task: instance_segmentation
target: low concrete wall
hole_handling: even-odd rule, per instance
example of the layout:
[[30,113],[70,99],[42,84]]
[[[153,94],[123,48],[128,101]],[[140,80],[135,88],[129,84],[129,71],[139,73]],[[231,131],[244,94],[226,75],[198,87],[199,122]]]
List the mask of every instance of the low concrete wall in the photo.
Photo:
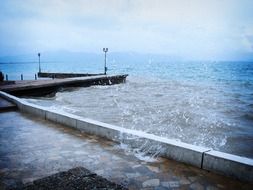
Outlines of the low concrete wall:
[[174,159],[175,160],[193,165],[201,168],[202,162],[202,157],[203,153],[211,149],[196,146],[164,138],[151,134],[139,131],[128,129],[123,128],[108,124],[89,119],[77,119],[77,127],[78,129],[87,133],[94,134],[98,136],[104,137],[115,141],[125,143],[135,148],[144,146],[144,144],[149,147],[149,153],[157,153],[157,148],[159,145],[159,155]]
[[82,117],[67,113],[54,110],[47,110],[46,108],[29,103],[16,97],[0,91],[0,96],[1,96],[16,104],[21,111],[22,112],[33,114],[42,118],[74,128],[86,133],[106,138],[121,143],[125,143],[135,148],[136,147],[140,148],[145,147],[149,149],[144,150],[152,153],[157,153],[157,147],[159,147],[159,155],[163,156],[208,170],[237,178],[241,180],[249,181],[253,181],[253,160],[246,158],[233,155],[211,150],[212,149],[197,146],[165,138],[139,131],[127,129]]
[[64,125],[74,128],[76,128],[76,117],[75,119],[74,115],[62,112],[55,111],[51,110],[52,111],[46,111],[45,115],[46,113],[45,119]]
[[218,173],[232,177],[246,181],[248,181],[253,182],[253,159],[251,159],[243,157],[225,153],[217,151],[211,150],[211,151],[204,153],[203,168],[210,171],[214,171]]
[[23,102],[22,108],[20,110],[23,112],[35,115],[36,116],[38,116],[44,119],[46,118],[46,112],[47,110],[43,107],[32,104],[25,102],[24,104]]

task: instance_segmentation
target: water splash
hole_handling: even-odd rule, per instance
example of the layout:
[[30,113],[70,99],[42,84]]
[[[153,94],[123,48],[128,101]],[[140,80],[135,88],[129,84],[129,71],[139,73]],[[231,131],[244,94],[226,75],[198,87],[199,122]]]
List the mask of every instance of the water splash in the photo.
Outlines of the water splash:
[[[151,77],[140,77],[130,76],[125,84],[114,85],[110,86],[93,86],[86,88],[79,88],[76,90],[57,92],[56,98],[52,99],[30,100],[37,104],[48,106],[52,106],[78,115],[123,127],[147,132],[172,139],[176,139],[188,143],[212,148],[214,149],[250,157],[253,157],[253,148],[249,145],[253,143],[253,133],[252,112],[253,114],[252,99],[253,83],[251,77],[236,73],[236,69],[230,71],[223,67],[226,71],[208,64],[198,68],[195,64],[190,68],[186,65],[182,66],[170,65],[170,70],[174,68],[174,72],[169,75],[164,65],[159,64]],[[145,65],[143,72],[150,72]],[[202,73],[199,77],[198,73]],[[147,151],[143,149],[142,152]]]

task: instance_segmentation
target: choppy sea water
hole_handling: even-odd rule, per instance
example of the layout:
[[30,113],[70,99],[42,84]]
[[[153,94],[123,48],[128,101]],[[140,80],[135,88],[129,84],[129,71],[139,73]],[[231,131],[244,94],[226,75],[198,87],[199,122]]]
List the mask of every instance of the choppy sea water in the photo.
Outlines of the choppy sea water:
[[134,63],[126,65],[121,65],[114,62],[109,65],[110,73],[127,73],[130,75],[127,79],[126,83],[117,85],[107,86],[94,86],[87,88],[76,88],[66,89],[57,93],[55,97],[45,97],[37,99],[27,99],[31,102],[56,109],[59,109],[82,116],[127,128],[139,130],[165,137],[226,152],[253,158],[253,63],[241,62],[170,62],[158,63],[150,61],[146,63]]

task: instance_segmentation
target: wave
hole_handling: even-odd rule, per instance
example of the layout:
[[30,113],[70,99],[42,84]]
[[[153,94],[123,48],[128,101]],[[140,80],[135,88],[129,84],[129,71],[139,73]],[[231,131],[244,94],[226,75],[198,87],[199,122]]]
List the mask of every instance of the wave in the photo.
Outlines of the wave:
[[[132,77],[128,77],[127,83],[109,86],[93,86],[86,88],[80,88],[62,91],[57,93],[55,98],[49,99],[41,99],[34,103],[39,104],[52,105],[71,113],[123,127],[147,132],[172,139],[177,139],[183,142],[189,143],[212,148],[216,150],[226,150],[226,148],[234,153],[239,150],[240,146],[246,146],[244,141],[240,141],[238,144],[227,141],[231,137],[239,137],[242,132],[247,133],[253,140],[253,132],[249,130],[253,124],[252,104],[251,99],[245,96],[244,91],[240,92],[231,90],[227,86],[212,84],[201,84],[197,82],[185,81],[161,80]],[[137,155],[145,157],[142,153],[148,151],[144,148],[141,148],[137,151]]]

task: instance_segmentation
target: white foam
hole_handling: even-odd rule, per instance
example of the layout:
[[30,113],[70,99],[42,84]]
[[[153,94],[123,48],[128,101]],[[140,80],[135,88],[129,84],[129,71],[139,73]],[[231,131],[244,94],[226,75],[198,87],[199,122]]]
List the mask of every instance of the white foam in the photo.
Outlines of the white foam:
[[[143,131],[188,143],[212,148],[218,150],[228,150],[234,153],[239,152],[251,152],[240,150],[244,143],[240,140],[239,146],[237,143],[228,144],[227,140],[231,135],[235,141],[238,133],[239,139],[242,132],[249,134],[253,138],[249,128],[242,126],[239,132],[238,128],[238,121],[233,120],[232,116],[226,115],[232,112],[226,113],[228,103],[224,96],[223,91],[215,87],[201,86],[172,81],[147,79],[142,78],[130,77],[128,82],[124,84],[109,86],[94,86],[87,88],[81,88],[76,91],[62,92],[56,94],[56,99],[48,100],[42,100],[38,102],[34,101],[34,103],[41,105],[41,102],[46,102],[51,101],[53,105],[59,105],[58,109],[62,106],[65,111],[94,119],[126,128]],[[230,125],[235,122],[237,125]],[[249,147],[245,144],[245,149]],[[238,114],[241,111],[237,110]],[[163,96],[156,96],[160,94]]]

